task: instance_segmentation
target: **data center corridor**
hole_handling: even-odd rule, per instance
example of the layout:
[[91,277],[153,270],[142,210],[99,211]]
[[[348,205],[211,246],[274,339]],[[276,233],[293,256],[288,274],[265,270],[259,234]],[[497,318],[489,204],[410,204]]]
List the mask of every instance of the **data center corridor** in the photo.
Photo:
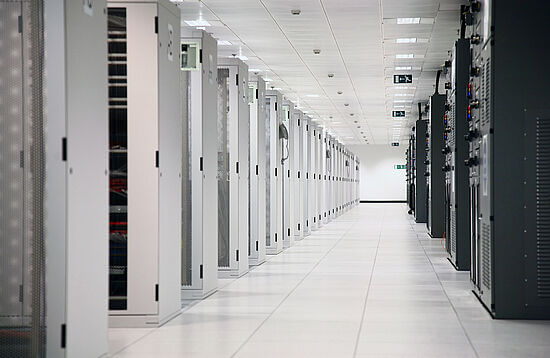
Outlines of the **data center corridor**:
[[110,329],[110,350],[114,357],[307,357],[541,357],[550,355],[550,321],[530,321],[492,320],[471,292],[468,272],[456,272],[448,262],[440,240],[428,238],[424,224],[416,224],[407,213],[405,204],[360,204],[295,245],[238,279],[220,281],[220,290],[205,300],[189,304],[182,314],[158,329]]

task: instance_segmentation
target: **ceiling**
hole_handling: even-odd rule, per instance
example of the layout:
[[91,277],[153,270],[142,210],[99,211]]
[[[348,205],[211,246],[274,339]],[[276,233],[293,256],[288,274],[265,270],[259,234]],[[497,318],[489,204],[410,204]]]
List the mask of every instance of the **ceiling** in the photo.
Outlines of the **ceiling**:
[[[279,89],[284,95],[345,144],[384,144],[405,139],[409,132],[410,123],[418,117],[417,106],[418,101],[425,103],[434,89],[436,72],[448,57],[459,30],[459,7],[465,0],[260,0],[175,0],[182,12],[182,26],[190,26],[185,21],[203,20],[210,24],[204,28],[218,40],[219,57],[243,56],[250,69],[269,80],[268,87]],[[393,85],[393,74],[413,74],[413,84]],[[405,110],[405,119],[392,119],[392,110]],[[300,10],[300,15],[292,15],[291,10]],[[404,21],[419,22],[412,24],[398,24]],[[321,50],[319,55],[314,54],[315,49]]]

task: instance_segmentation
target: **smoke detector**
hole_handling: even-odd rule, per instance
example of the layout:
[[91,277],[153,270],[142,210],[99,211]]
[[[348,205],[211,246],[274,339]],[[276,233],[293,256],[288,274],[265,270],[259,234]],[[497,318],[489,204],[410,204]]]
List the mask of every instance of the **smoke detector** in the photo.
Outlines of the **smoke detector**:
[[291,9],[291,14],[296,16],[301,14],[301,10],[297,9],[293,9],[292,11]]
[[340,95],[344,93],[342,91],[338,91],[338,92],[336,93]]
[[333,78],[334,76],[334,74],[333,73],[329,73],[328,76],[329,78]]
[[321,52],[321,50],[319,49],[313,49],[314,56],[315,55],[319,55]]

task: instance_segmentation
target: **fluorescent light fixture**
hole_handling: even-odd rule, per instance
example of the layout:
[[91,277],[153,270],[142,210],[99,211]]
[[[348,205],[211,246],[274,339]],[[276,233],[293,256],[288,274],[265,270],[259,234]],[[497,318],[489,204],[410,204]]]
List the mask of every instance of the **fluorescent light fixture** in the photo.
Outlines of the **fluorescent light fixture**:
[[200,27],[196,27],[196,29],[202,30],[206,30],[206,27],[202,26],[198,26]]
[[395,69],[397,71],[403,71],[412,70],[412,67],[410,66],[396,66]]
[[184,21],[188,26],[197,27],[204,27],[211,26],[211,25],[208,21],[200,19],[198,20],[194,20]]
[[398,44],[402,44],[415,43],[417,42],[417,38],[398,38],[394,41]]
[[407,59],[414,58],[414,54],[396,54],[395,58],[396,57],[398,59]]
[[238,58],[243,61],[247,61],[248,59],[249,58],[243,55],[239,55],[235,57]]
[[397,97],[402,97],[413,96],[413,94],[397,93],[393,95]]
[[275,87],[271,90],[281,91],[282,89],[283,88]]
[[420,22],[420,18],[418,17],[414,18],[397,18],[397,24],[419,24]]
[[397,103],[408,103],[412,102],[412,99],[408,99],[406,100],[395,100],[392,102]]
[[404,105],[396,105],[392,107],[395,109],[401,109],[407,107]]
[[229,41],[225,40],[218,40],[218,42],[217,42],[219,46],[230,46],[233,44]]
[[394,89],[399,90],[416,90],[416,87],[414,86],[397,86],[395,87],[394,88]]
[[272,82],[273,80],[269,78],[264,78],[264,81],[267,82]]
[[251,68],[247,71],[252,72],[262,72],[262,71],[261,69]]
[[311,98],[316,98],[321,97],[317,94],[309,94],[305,96]]

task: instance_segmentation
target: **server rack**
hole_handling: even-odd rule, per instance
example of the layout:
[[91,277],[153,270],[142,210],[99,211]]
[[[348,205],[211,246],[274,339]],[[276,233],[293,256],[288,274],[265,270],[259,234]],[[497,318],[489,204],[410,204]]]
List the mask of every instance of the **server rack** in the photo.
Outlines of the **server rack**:
[[426,151],[427,141],[426,135],[427,131],[427,121],[421,119],[422,113],[419,105],[419,117],[421,118],[416,121],[414,129],[414,141],[413,162],[414,201],[414,209],[415,221],[418,223],[427,223],[427,192],[426,169],[426,162],[428,158],[428,152]]
[[187,157],[184,165],[187,169],[187,174],[182,183],[186,189],[186,202],[184,206],[183,225],[184,229],[182,255],[182,269],[184,273],[181,284],[183,298],[203,298],[216,291],[218,283],[218,226],[211,223],[218,217],[217,163],[217,41],[204,31],[182,28],[181,33],[181,70],[187,73],[189,79],[188,86],[183,89],[189,99],[184,110],[189,118],[187,130],[184,134],[188,135]]
[[[176,6],[167,1],[140,2],[118,0],[108,2],[109,69],[110,195],[110,247],[109,300],[110,322],[111,326],[145,326],[161,324],[179,313],[181,296],[179,288],[181,260],[179,253],[181,248],[181,183],[182,153],[173,148],[182,148],[182,135],[179,53],[176,45],[180,27],[180,12]],[[156,26],[144,27],[145,22]]]
[[547,34],[546,25],[550,19],[550,3],[533,1],[519,7],[512,2],[477,1],[471,3],[466,18],[473,25],[469,30],[472,55],[470,83],[470,102],[468,107],[469,131],[466,137],[470,144],[470,155],[465,163],[470,169],[470,194],[472,225],[472,259],[471,274],[474,291],[494,318],[550,319],[550,278],[547,271],[550,266],[550,219],[548,181],[550,177],[550,109],[547,98],[547,87],[550,77],[544,66],[548,61]]
[[316,173],[318,165],[318,158],[319,154],[316,149],[317,137],[316,138],[317,126],[311,122],[306,127],[309,140],[309,153],[310,161],[306,178],[309,182],[308,188],[309,194],[308,213],[308,217],[306,221],[306,226],[311,230],[317,230],[316,219],[317,208],[319,201],[316,194],[318,185]]
[[446,128],[445,133],[446,144],[442,152],[446,156],[443,168],[445,175],[445,229],[446,249],[449,255],[449,259],[457,270],[470,270],[470,237],[469,184],[468,168],[462,164],[468,157],[468,143],[463,139],[468,131],[467,112],[468,100],[467,96],[468,90],[470,59],[470,49],[469,39],[461,38],[454,43],[448,76],[450,87],[448,94],[448,103],[445,119]]
[[294,245],[295,216],[294,209],[294,202],[295,198],[294,191],[294,178],[292,174],[295,170],[294,139],[295,132],[292,128],[294,120],[294,104],[286,99],[283,103],[283,124],[287,131],[287,139],[283,139],[282,158],[283,186],[283,247],[287,248]]
[[248,247],[248,241],[250,225],[249,218],[249,192],[250,188],[249,165],[249,127],[250,117],[248,99],[248,66],[238,58],[218,58],[217,80],[219,89],[218,100],[218,178],[218,277],[222,278],[233,277],[239,277],[248,272],[249,268]]
[[310,201],[309,196],[312,195],[309,174],[311,167],[311,163],[310,140],[311,134],[309,131],[309,125],[312,119],[308,116],[304,116],[302,120],[302,144],[301,142],[302,150],[302,162],[303,162],[301,175],[302,185],[302,195],[303,209],[301,222],[303,230],[304,237],[311,234],[311,230],[309,226],[309,210]]
[[331,135],[327,134],[327,141],[325,153],[326,169],[327,178],[326,183],[326,192],[327,222],[332,220],[333,216],[334,194],[334,183],[333,179],[334,171],[334,154],[333,150],[334,144],[334,139]]
[[266,254],[273,255],[280,253],[283,249],[283,241],[282,236],[284,232],[283,227],[283,208],[282,165],[283,143],[286,140],[281,138],[279,129],[283,122],[283,110],[282,106],[283,100],[281,93],[273,90],[268,90],[266,93],[266,174],[267,178],[266,183]]
[[250,117],[250,210],[249,218],[251,225],[249,244],[250,265],[258,265],[265,262],[266,254],[266,241],[262,238],[266,237],[266,148],[266,101],[265,97],[266,87],[265,81],[257,75],[250,83],[249,89]]
[[426,165],[427,196],[428,200],[427,205],[428,215],[427,222],[428,234],[432,237],[443,238],[445,227],[445,177],[442,169],[444,165],[444,155],[442,151],[444,147],[444,119],[446,96],[438,93],[439,71],[436,83],[436,93],[430,97],[428,114],[427,149],[427,157],[425,161]]
[[408,213],[411,214],[414,212],[414,191],[413,168],[413,163],[414,141],[414,137],[411,133],[408,140],[408,147],[406,151],[406,185],[407,205],[409,209]]
[[[23,53],[18,63],[24,66],[21,72],[12,73],[12,85],[18,85],[17,76],[31,76],[32,82],[25,78],[21,93],[27,100],[21,104],[28,130],[21,133],[30,140],[17,150],[17,163],[25,178],[25,195],[32,203],[27,203],[22,215],[32,215],[25,220],[25,225],[32,225],[32,232],[26,232],[22,239],[28,240],[33,253],[26,262],[31,266],[30,286],[22,285],[23,314],[30,318],[30,330],[17,335],[29,349],[23,356],[45,356],[52,357],[99,357],[107,354],[108,180],[106,173],[108,168],[107,53],[107,20],[104,11],[105,1],[97,0],[84,9],[82,3],[60,0],[4,3],[0,14],[5,28],[13,31],[2,31],[3,47],[0,57],[12,53],[4,49],[11,44],[4,36],[10,36],[10,41],[21,41]],[[2,153],[1,172],[6,175],[4,160],[15,159]],[[34,301],[31,313],[25,309],[30,294]],[[10,67],[7,59],[3,59],[2,72]],[[21,19],[14,15],[10,10],[21,10]],[[42,99],[44,87],[49,95],[47,102]],[[9,99],[8,92],[1,89],[4,100]],[[18,357],[18,353],[10,352],[4,356]],[[17,37],[19,19],[23,26]],[[2,122],[16,119],[5,116]],[[48,36],[42,36],[45,28]],[[106,90],[91,91],[91,88]],[[24,318],[23,327],[28,323]],[[7,140],[15,140],[15,135]],[[9,263],[2,258],[0,262]]]
[[293,201],[294,205],[294,232],[295,240],[302,240],[304,236],[303,233],[303,224],[302,222],[304,210],[303,195],[303,177],[302,177],[304,161],[303,160],[303,127],[304,115],[301,110],[295,109],[293,115],[293,121],[291,124],[291,131],[294,131],[293,136],[294,140],[293,151],[295,168],[293,173],[294,189]]

